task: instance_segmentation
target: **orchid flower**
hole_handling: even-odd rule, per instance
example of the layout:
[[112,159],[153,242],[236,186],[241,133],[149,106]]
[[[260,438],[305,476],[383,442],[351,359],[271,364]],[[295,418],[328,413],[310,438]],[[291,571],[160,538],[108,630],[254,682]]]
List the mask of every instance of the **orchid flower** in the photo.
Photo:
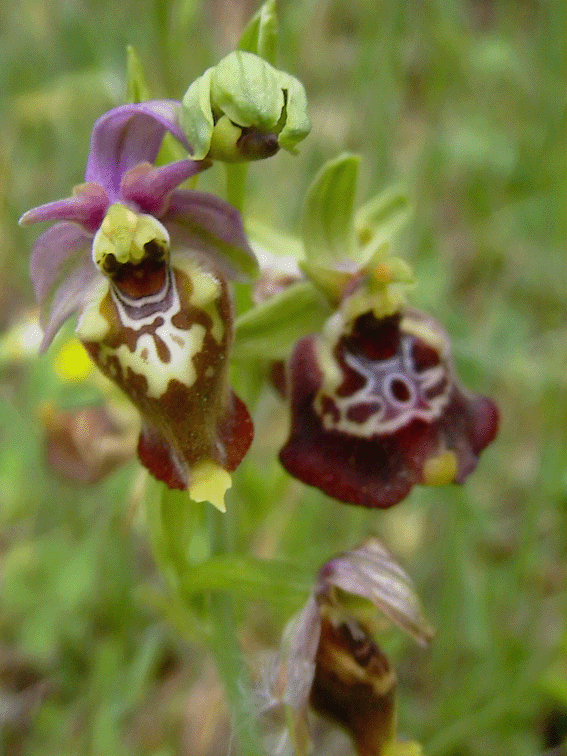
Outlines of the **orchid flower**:
[[97,366],[123,390],[142,414],[142,429],[138,444],[138,456],[151,473],[172,488],[187,489],[194,500],[208,500],[224,510],[224,493],[230,485],[230,473],[240,463],[252,440],[253,427],[245,405],[229,388],[227,373],[233,334],[231,305],[226,278],[246,279],[255,272],[256,262],[235,209],[211,194],[176,187],[209,165],[207,161],[181,160],[162,167],[153,166],[166,131],[191,150],[177,123],[180,102],[160,100],[120,106],[104,114],[93,127],[84,183],[74,189],[73,196],[32,209],[22,216],[21,224],[58,221],[35,241],[31,259],[31,276],[41,313],[44,336],[41,349],[45,351],[64,322],[72,315],[78,314],[76,333]]
[[409,308],[404,308],[378,318],[372,308],[346,323],[340,316],[330,321],[323,334],[308,336],[298,341],[289,360],[286,389],[291,401],[291,433],[280,454],[281,463],[295,477],[341,501],[368,507],[387,508],[405,498],[415,484],[440,485],[452,482],[462,483],[476,467],[480,453],[497,436],[498,412],[494,403],[486,397],[469,392],[460,385],[452,363],[450,341],[442,326],[428,315]]
[[311,752],[310,708],[344,728],[351,737],[360,756],[419,756],[422,749],[415,743],[399,741],[396,736],[396,674],[387,657],[373,639],[375,609],[413,638],[419,645],[426,646],[434,635],[425,618],[411,579],[376,538],[369,538],[354,549],[334,556],[320,568],[312,592],[303,608],[285,629],[280,651],[264,659],[256,694],[258,710],[266,721],[283,720],[284,726],[268,746],[269,751],[279,756],[290,753],[290,746],[302,756]]
[[[498,431],[499,413],[493,400],[462,388],[453,364],[450,337],[435,319],[408,306],[406,292],[414,286],[413,272],[407,262],[393,254],[392,241],[408,215],[407,199],[395,189],[377,195],[355,212],[354,208],[359,159],[347,154],[325,164],[311,185],[304,205],[299,270],[275,270],[262,276],[256,296],[273,323],[286,322],[286,333],[293,334],[294,312],[299,312],[302,327],[310,322],[293,302],[308,285],[322,292],[332,313],[317,328],[293,343],[284,368],[279,363],[272,372],[274,385],[289,399],[291,418],[289,436],[278,457],[290,475],[342,502],[373,508],[389,508],[405,498],[415,484],[438,485],[463,482],[477,466],[480,454],[494,439]],[[262,321],[256,316],[255,330],[261,334]],[[312,310],[317,300],[304,298]],[[292,296],[279,293],[287,286]],[[307,280],[300,282],[300,270]],[[276,304],[270,309],[270,296]]]

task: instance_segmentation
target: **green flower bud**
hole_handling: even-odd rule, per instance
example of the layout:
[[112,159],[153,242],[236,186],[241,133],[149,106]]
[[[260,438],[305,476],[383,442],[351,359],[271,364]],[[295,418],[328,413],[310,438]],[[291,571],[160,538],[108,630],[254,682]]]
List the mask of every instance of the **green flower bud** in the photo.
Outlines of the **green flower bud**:
[[265,158],[275,154],[280,147],[294,153],[296,144],[306,137],[310,129],[304,88],[298,80],[286,73],[277,70],[267,62],[251,52],[238,50],[231,53],[191,84],[183,99],[179,122],[193,149],[193,159],[200,160],[206,157],[231,162],[238,162]]

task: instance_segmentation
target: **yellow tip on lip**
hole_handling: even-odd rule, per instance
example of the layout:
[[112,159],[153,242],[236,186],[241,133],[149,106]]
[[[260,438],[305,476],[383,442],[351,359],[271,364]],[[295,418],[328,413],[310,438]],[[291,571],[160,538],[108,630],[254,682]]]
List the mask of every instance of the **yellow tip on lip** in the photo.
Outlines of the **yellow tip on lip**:
[[451,451],[447,450],[437,456],[428,458],[425,462],[423,470],[423,481],[425,485],[443,485],[454,481],[458,471],[458,467],[456,455]]
[[232,486],[232,480],[230,474],[219,465],[211,461],[198,464],[193,470],[193,482],[189,489],[189,494],[192,499],[197,502],[209,501],[214,506],[221,512],[226,512],[226,506],[224,500],[225,493]]

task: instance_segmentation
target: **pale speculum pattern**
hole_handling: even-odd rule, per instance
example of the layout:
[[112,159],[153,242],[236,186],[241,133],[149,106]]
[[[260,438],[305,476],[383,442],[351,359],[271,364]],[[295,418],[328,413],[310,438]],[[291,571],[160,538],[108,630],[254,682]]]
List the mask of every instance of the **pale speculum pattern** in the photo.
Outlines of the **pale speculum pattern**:
[[431,330],[431,324],[418,336],[411,332],[411,316],[406,316],[405,323],[397,314],[381,321],[363,317],[364,322],[357,323],[353,332],[340,340],[333,353],[343,381],[337,386],[329,386],[325,381],[315,400],[315,408],[326,430],[345,433],[356,437],[367,438],[395,432],[415,420],[430,422],[439,417],[448,403],[452,384],[446,344],[442,334]]

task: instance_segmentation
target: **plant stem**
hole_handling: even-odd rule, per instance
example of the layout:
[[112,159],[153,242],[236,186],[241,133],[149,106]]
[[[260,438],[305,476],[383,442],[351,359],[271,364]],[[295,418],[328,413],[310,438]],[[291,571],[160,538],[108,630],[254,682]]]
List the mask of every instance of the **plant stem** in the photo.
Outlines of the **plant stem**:
[[[240,747],[240,756],[256,756],[262,752],[250,706],[249,698],[246,694],[249,684],[247,671],[243,663],[238,641],[238,631],[235,617],[233,597],[227,591],[210,591],[210,609],[212,623],[211,650],[215,658],[218,672],[224,685],[230,708],[233,715],[233,725]],[[234,518],[229,507],[225,515],[210,507],[208,513],[211,542],[211,556],[229,553],[234,550]]]
[[227,201],[234,206],[239,212],[243,212],[244,206],[246,186],[246,178],[248,169],[248,165],[245,161],[241,163],[225,163],[227,183]]

